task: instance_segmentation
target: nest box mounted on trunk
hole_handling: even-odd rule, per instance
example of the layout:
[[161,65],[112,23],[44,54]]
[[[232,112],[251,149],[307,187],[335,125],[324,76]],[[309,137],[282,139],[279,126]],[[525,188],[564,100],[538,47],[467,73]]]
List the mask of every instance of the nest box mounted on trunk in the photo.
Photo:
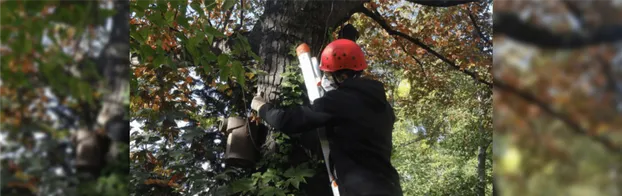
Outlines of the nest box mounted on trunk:
[[[225,163],[229,166],[247,168],[253,167],[259,158],[259,149],[265,138],[265,133],[256,127],[257,125],[250,123],[248,119],[241,117],[230,117],[223,120],[221,127],[221,129],[227,137],[225,156]],[[250,131],[255,130],[257,131]]]

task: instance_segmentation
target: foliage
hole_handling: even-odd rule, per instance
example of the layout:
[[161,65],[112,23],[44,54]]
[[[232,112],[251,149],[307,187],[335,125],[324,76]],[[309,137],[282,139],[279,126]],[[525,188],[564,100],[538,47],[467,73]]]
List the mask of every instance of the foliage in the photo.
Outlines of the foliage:
[[29,1],[3,1],[0,6],[2,28],[0,51],[2,55],[0,72],[1,76],[0,95],[0,103],[1,107],[0,122],[2,154],[1,160],[2,168],[2,194],[37,195],[44,193],[51,195],[69,195],[81,190],[102,191],[98,193],[114,195],[127,194],[126,182],[128,175],[122,171],[128,166],[120,165],[108,165],[100,179],[80,178],[73,169],[74,153],[69,140],[69,134],[76,129],[92,125],[94,117],[99,110],[102,94],[106,93],[98,88],[103,80],[95,64],[92,60],[94,54],[99,53],[100,48],[91,47],[95,41],[103,45],[108,42],[103,38],[108,37],[105,26],[105,21],[115,14],[115,10],[106,7],[107,3],[92,2],[68,3],[56,1],[37,2]]

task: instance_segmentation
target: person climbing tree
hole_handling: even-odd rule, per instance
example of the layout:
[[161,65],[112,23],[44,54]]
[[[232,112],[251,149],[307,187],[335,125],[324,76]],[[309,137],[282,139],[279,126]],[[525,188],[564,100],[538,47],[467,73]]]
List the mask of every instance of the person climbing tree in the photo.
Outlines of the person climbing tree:
[[255,96],[250,105],[265,122],[279,131],[288,134],[310,131],[320,127],[325,127],[331,151],[330,157],[331,169],[339,187],[340,195],[344,196],[357,195],[355,196],[371,195],[402,196],[402,192],[397,171],[392,165],[390,161],[392,150],[392,130],[396,118],[392,106],[387,102],[384,86],[381,82],[361,76],[362,72],[368,67],[362,49],[354,42],[348,39],[339,39],[328,44],[321,54],[321,62],[320,69],[325,73],[321,85],[327,92],[323,97],[316,99],[312,105],[283,108],[277,108],[260,96]]

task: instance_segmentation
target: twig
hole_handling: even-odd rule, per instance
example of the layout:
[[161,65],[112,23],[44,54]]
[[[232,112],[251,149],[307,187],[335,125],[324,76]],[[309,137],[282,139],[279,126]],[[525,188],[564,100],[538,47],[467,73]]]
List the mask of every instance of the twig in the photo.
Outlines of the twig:
[[419,137],[410,141],[406,142],[403,143],[398,145],[398,147],[401,147],[399,148],[403,147],[416,143],[426,138],[424,137]]
[[419,66],[420,66],[421,70],[423,73],[424,77],[428,78],[427,77],[427,73],[426,75],[425,70],[421,61],[418,60],[414,55],[407,52],[405,47],[404,45],[400,43],[400,45],[403,51],[416,61]]

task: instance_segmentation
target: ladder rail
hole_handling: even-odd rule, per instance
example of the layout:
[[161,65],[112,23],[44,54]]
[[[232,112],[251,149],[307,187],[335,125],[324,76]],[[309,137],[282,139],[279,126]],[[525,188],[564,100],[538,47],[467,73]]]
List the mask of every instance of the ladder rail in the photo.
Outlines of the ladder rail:
[[[298,58],[300,67],[302,71],[309,100],[312,103],[318,98],[324,95],[324,90],[318,85],[321,80],[321,72],[318,63],[317,58],[310,56],[310,49],[307,44],[303,43],[297,47],[296,51]],[[323,127],[317,129],[318,137],[320,141],[324,161],[327,171],[329,178],[330,185],[334,196],[339,196],[338,183],[337,185],[336,179],[331,171],[329,158],[330,156],[330,150],[329,143],[326,136],[326,129]]]

